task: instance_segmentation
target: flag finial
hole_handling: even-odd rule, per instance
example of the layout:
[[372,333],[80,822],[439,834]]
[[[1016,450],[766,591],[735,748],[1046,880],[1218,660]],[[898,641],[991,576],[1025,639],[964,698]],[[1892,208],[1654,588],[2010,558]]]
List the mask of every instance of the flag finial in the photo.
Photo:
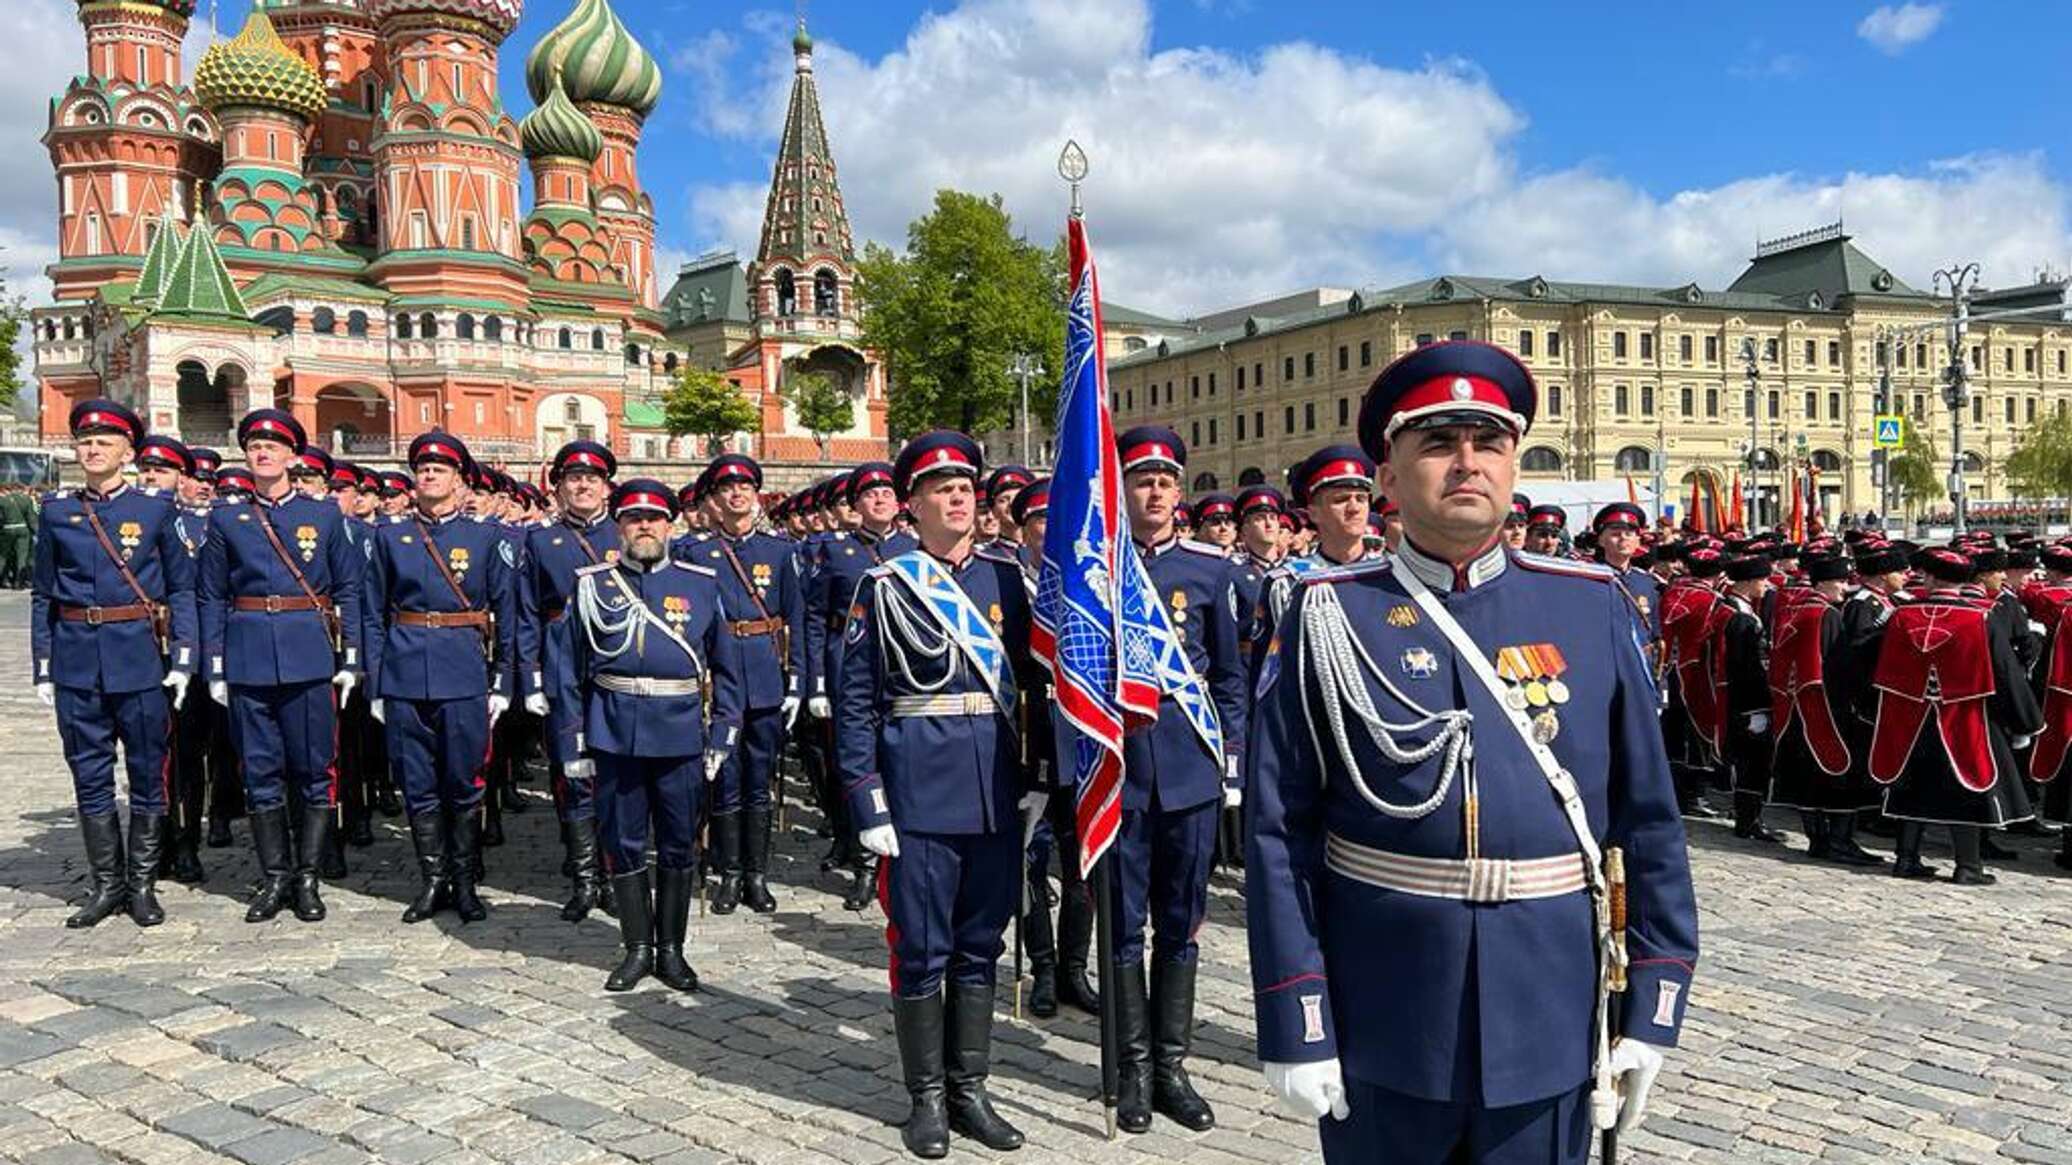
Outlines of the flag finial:
[[1072,197],[1071,213],[1074,218],[1083,216],[1080,185],[1090,171],[1087,156],[1076,141],[1069,138],[1059,158],[1057,169],[1060,176],[1070,184]]

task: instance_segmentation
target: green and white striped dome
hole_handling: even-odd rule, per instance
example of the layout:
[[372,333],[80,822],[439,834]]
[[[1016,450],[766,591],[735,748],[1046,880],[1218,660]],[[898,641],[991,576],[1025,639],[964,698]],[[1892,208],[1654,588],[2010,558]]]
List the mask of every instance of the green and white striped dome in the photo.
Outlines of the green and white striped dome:
[[580,0],[568,17],[542,37],[527,56],[526,69],[527,86],[535,102],[544,105],[557,67],[568,98],[577,103],[598,103],[622,107],[644,118],[659,100],[662,76],[656,63],[643,47],[634,39],[605,0]]

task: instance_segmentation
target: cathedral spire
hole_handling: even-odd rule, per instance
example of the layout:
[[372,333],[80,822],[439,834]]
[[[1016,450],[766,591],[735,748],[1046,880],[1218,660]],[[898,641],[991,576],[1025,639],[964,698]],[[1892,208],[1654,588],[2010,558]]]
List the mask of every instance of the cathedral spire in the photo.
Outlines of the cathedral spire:
[[775,264],[791,268],[805,280],[823,263],[836,268],[845,282],[854,258],[851,230],[836,176],[836,169],[826,134],[812,68],[813,43],[802,17],[793,41],[796,74],[767,202],[757,261],[758,269],[768,272]]

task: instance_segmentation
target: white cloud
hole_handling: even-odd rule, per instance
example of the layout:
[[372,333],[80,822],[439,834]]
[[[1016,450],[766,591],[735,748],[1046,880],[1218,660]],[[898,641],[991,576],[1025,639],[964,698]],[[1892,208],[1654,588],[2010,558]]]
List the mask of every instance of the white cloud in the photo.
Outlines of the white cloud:
[[1857,35],[1888,55],[1896,55],[1934,34],[1946,13],[1943,4],[1925,4],[1908,2],[1897,6],[1881,5],[1864,17],[1857,27]]

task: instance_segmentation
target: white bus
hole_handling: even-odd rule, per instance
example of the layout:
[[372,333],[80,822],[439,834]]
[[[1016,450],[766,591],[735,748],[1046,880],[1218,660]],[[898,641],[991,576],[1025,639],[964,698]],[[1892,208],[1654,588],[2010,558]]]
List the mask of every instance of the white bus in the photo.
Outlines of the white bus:
[[76,455],[69,449],[50,449],[33,446],[0,446],[0,484],[22,484],[45,490],[58,487],[65,473],[64,466],[76,463]]

